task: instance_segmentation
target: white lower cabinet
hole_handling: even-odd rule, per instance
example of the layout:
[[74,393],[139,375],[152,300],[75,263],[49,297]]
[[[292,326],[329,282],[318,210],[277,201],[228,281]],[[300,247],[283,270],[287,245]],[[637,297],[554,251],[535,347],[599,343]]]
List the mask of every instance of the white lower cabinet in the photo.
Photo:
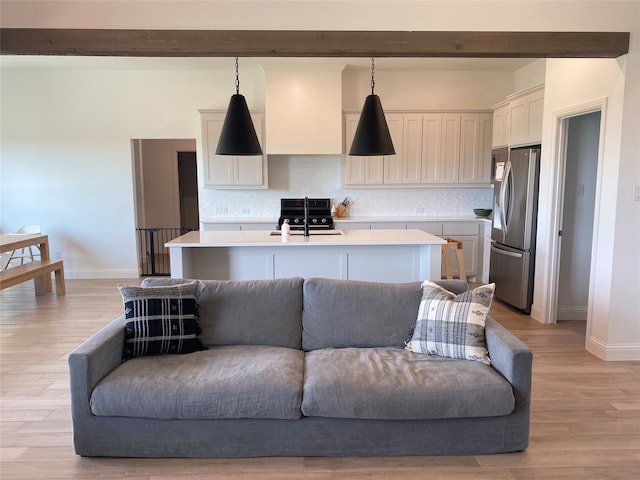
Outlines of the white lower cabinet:
[[[408,228],[417,228],[437,236],[452,238],[463,243],[463,255],[465,272],[469,280],[474,281],[478,279],[482,276],[483,242],[483,234],[484,230],[479,222],[417,222],[412,224],[408,224]],[[451,254],[451,259],[452,271],[455,277],[459,275],[455,257]],[[445,271],[443,265],[442,272]]]

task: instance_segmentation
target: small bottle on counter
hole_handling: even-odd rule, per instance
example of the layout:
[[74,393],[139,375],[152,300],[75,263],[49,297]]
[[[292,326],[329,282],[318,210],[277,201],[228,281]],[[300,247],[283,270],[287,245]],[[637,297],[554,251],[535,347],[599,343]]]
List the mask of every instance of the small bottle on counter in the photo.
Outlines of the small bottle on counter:
[[289,221],[288,219],[284,219],[282,224],[281,227],[281,235],[283,240],[287,240],[290,236],[290,228]]
[[335,204],[334,204],[332,200],[331,204],[331,208],[330,213],[332,217],[335,217],[337,213]]

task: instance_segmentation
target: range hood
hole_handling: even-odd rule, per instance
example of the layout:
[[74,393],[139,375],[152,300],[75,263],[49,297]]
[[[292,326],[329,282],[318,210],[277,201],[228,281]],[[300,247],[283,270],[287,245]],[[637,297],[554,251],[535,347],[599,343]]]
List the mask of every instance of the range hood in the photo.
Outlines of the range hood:
[[297,155],[342,155],[342,72],[346,65],[327,64],[319,65],[311,65],[302,63],[298,65],[264,65],[265,75],[265,106],[266,154]]

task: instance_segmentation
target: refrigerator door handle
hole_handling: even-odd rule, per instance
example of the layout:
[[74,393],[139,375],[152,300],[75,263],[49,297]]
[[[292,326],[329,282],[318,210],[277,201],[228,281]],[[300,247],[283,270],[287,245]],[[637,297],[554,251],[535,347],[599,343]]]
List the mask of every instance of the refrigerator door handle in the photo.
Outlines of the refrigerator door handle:
[[[507,161],[504,174],[502,183],[501,185],[499,201],[500,201],[500,213],[502,228],[505,235],[506,235],[508,230],[507,219],[507,214],[506,195],[507,185],[510,179],[511,171],[511,162]],[[510,188],[511,193],[512,188]]]
[[511,252],[500,249],[495,247],[496,246],[491,246],[491,251],[496,253],[497,254],[503,255],[516,258],[522,258],[523,254],[519,253]]

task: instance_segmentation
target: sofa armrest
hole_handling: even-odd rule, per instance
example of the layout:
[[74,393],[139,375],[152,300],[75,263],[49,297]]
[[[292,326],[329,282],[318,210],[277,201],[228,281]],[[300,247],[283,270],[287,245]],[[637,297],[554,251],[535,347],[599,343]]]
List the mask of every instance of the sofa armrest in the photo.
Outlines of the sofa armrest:
[[486,321],[485,332],[486,341],[492,366],[512,384],[516,398],[516,409],[523,407],[528,409],[531,394],[532,352],[526,345],[489,316]]
[[68,359],[70,378],[70,390],[72,418],[77,419],[92,415],[90,409],[89,402],[92,391],[97,384],[102,379],[122,362],[125,335],[124,326],[125,322],[124,315],[122,315],[92,336],[70,353]]

